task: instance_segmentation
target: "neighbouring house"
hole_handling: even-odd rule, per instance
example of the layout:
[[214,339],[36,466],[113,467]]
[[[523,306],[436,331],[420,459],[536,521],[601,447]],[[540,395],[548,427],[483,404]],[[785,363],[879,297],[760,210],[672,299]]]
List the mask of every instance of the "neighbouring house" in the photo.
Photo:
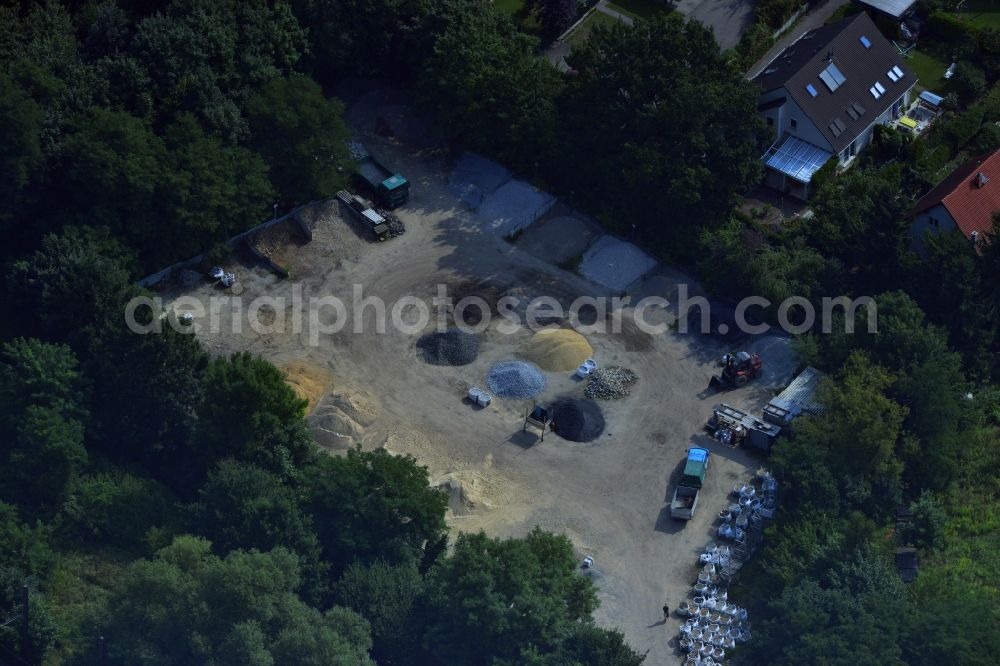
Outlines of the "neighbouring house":
[[980,243],[993,229],[993,213],[1000,210],[1000,150],[970,160],[959,167],[920,199],[906,216],[912,220],[911,229],[914,250],[923,250],[925,234],[940,233],[958,230],[974,243]]
[[869,16],[863,12],[838,22],[806,32],[770,62],[752,79],[761,89],[757,107],[770,128],[772,144],[763,157],[766,184],[801,199],[809,198],[812,175],[831,158],[836,158],[841,166],[848,164],[872,139],[876,125],[890,123],[904,113],[917,78],[891,43],[882,36]]
[[916,0],[854,0],[855,4],[865,9],[871,10],[877,13],[896,20],[902,20],[913,7],[916,3]]

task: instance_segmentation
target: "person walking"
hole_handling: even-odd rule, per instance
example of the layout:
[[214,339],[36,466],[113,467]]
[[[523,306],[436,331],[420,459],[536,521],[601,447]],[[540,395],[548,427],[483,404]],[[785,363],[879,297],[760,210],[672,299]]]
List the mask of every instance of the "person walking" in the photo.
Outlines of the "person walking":
[[662,608],[663,613],[664,617],[664,624],[669,618],[669,606],[665,603]]

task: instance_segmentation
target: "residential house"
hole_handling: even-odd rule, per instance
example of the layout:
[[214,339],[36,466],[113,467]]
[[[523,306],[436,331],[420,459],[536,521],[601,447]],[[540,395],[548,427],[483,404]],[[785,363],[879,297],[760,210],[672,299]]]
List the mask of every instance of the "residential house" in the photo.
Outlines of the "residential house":
[[957,229],[974,243],[980,243],[993,228],[993,214],[1000,210],[1000,150],[993,152],[968,161],[956,169],[940,183],[923,196],[909,212],[908,217],[912,219],[911,231],[914,247],[918,251],[922,249],[926,233],[941,233]]
[[867,9],[895,20],[902,20],[910,11],[916,3],[916,0],[854,0],[855,4]]
[[863,12],[838,22],[806,32],[770,62],[752,79],[761,89],[758,108],[771,130],[773,143],[763,157],[766,184],[801,199],[809,198],[812,175],[833,157],[842,165],[848,164],[872,139],[876,125],[890,123],[906,111],[916,77],[890,42],[882,36],[869,16]]

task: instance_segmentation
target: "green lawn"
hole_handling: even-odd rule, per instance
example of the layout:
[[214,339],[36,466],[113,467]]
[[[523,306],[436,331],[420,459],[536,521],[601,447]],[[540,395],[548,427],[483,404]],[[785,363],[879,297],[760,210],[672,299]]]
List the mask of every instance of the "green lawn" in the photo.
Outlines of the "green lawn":
[[612,26],[618,23],[618,19],[598,11],[592,11],[583,23],[569,36],[568,41],[571,46],[581,44],[586,41],[591,31],[598,25]]
[[959,13],[959,15],[967,20],[974,25],[981,27],[987,27],[1000,28],[1000,3],[995,0],[968,0]]
[[918,86],[944,96],[948,82],[942,77],[948,65],[940,61],[928,54],[914,49],[909,53],[910,57],[905,59],[906,64],[915,72],[918,78]]
[[521,12],[525,4],[525,0],[494,0],[494,4],[497,9],[514,16]]
[[637,19],[649,19],[658,14],[668,13],[673,10],[667,6],[655,0],[615,0],[607,3],[609,8]]

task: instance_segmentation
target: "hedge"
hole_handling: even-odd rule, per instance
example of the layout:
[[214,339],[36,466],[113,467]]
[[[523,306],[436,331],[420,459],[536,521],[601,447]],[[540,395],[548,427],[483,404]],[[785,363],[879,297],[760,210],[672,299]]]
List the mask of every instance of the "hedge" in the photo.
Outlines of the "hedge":
[[968,40],[974,40],[977,36],[978,28],[950,13],[944,12],[935,12],[928,17],[926,30],[931,36],[942,41],[951,42],[958,42]]

